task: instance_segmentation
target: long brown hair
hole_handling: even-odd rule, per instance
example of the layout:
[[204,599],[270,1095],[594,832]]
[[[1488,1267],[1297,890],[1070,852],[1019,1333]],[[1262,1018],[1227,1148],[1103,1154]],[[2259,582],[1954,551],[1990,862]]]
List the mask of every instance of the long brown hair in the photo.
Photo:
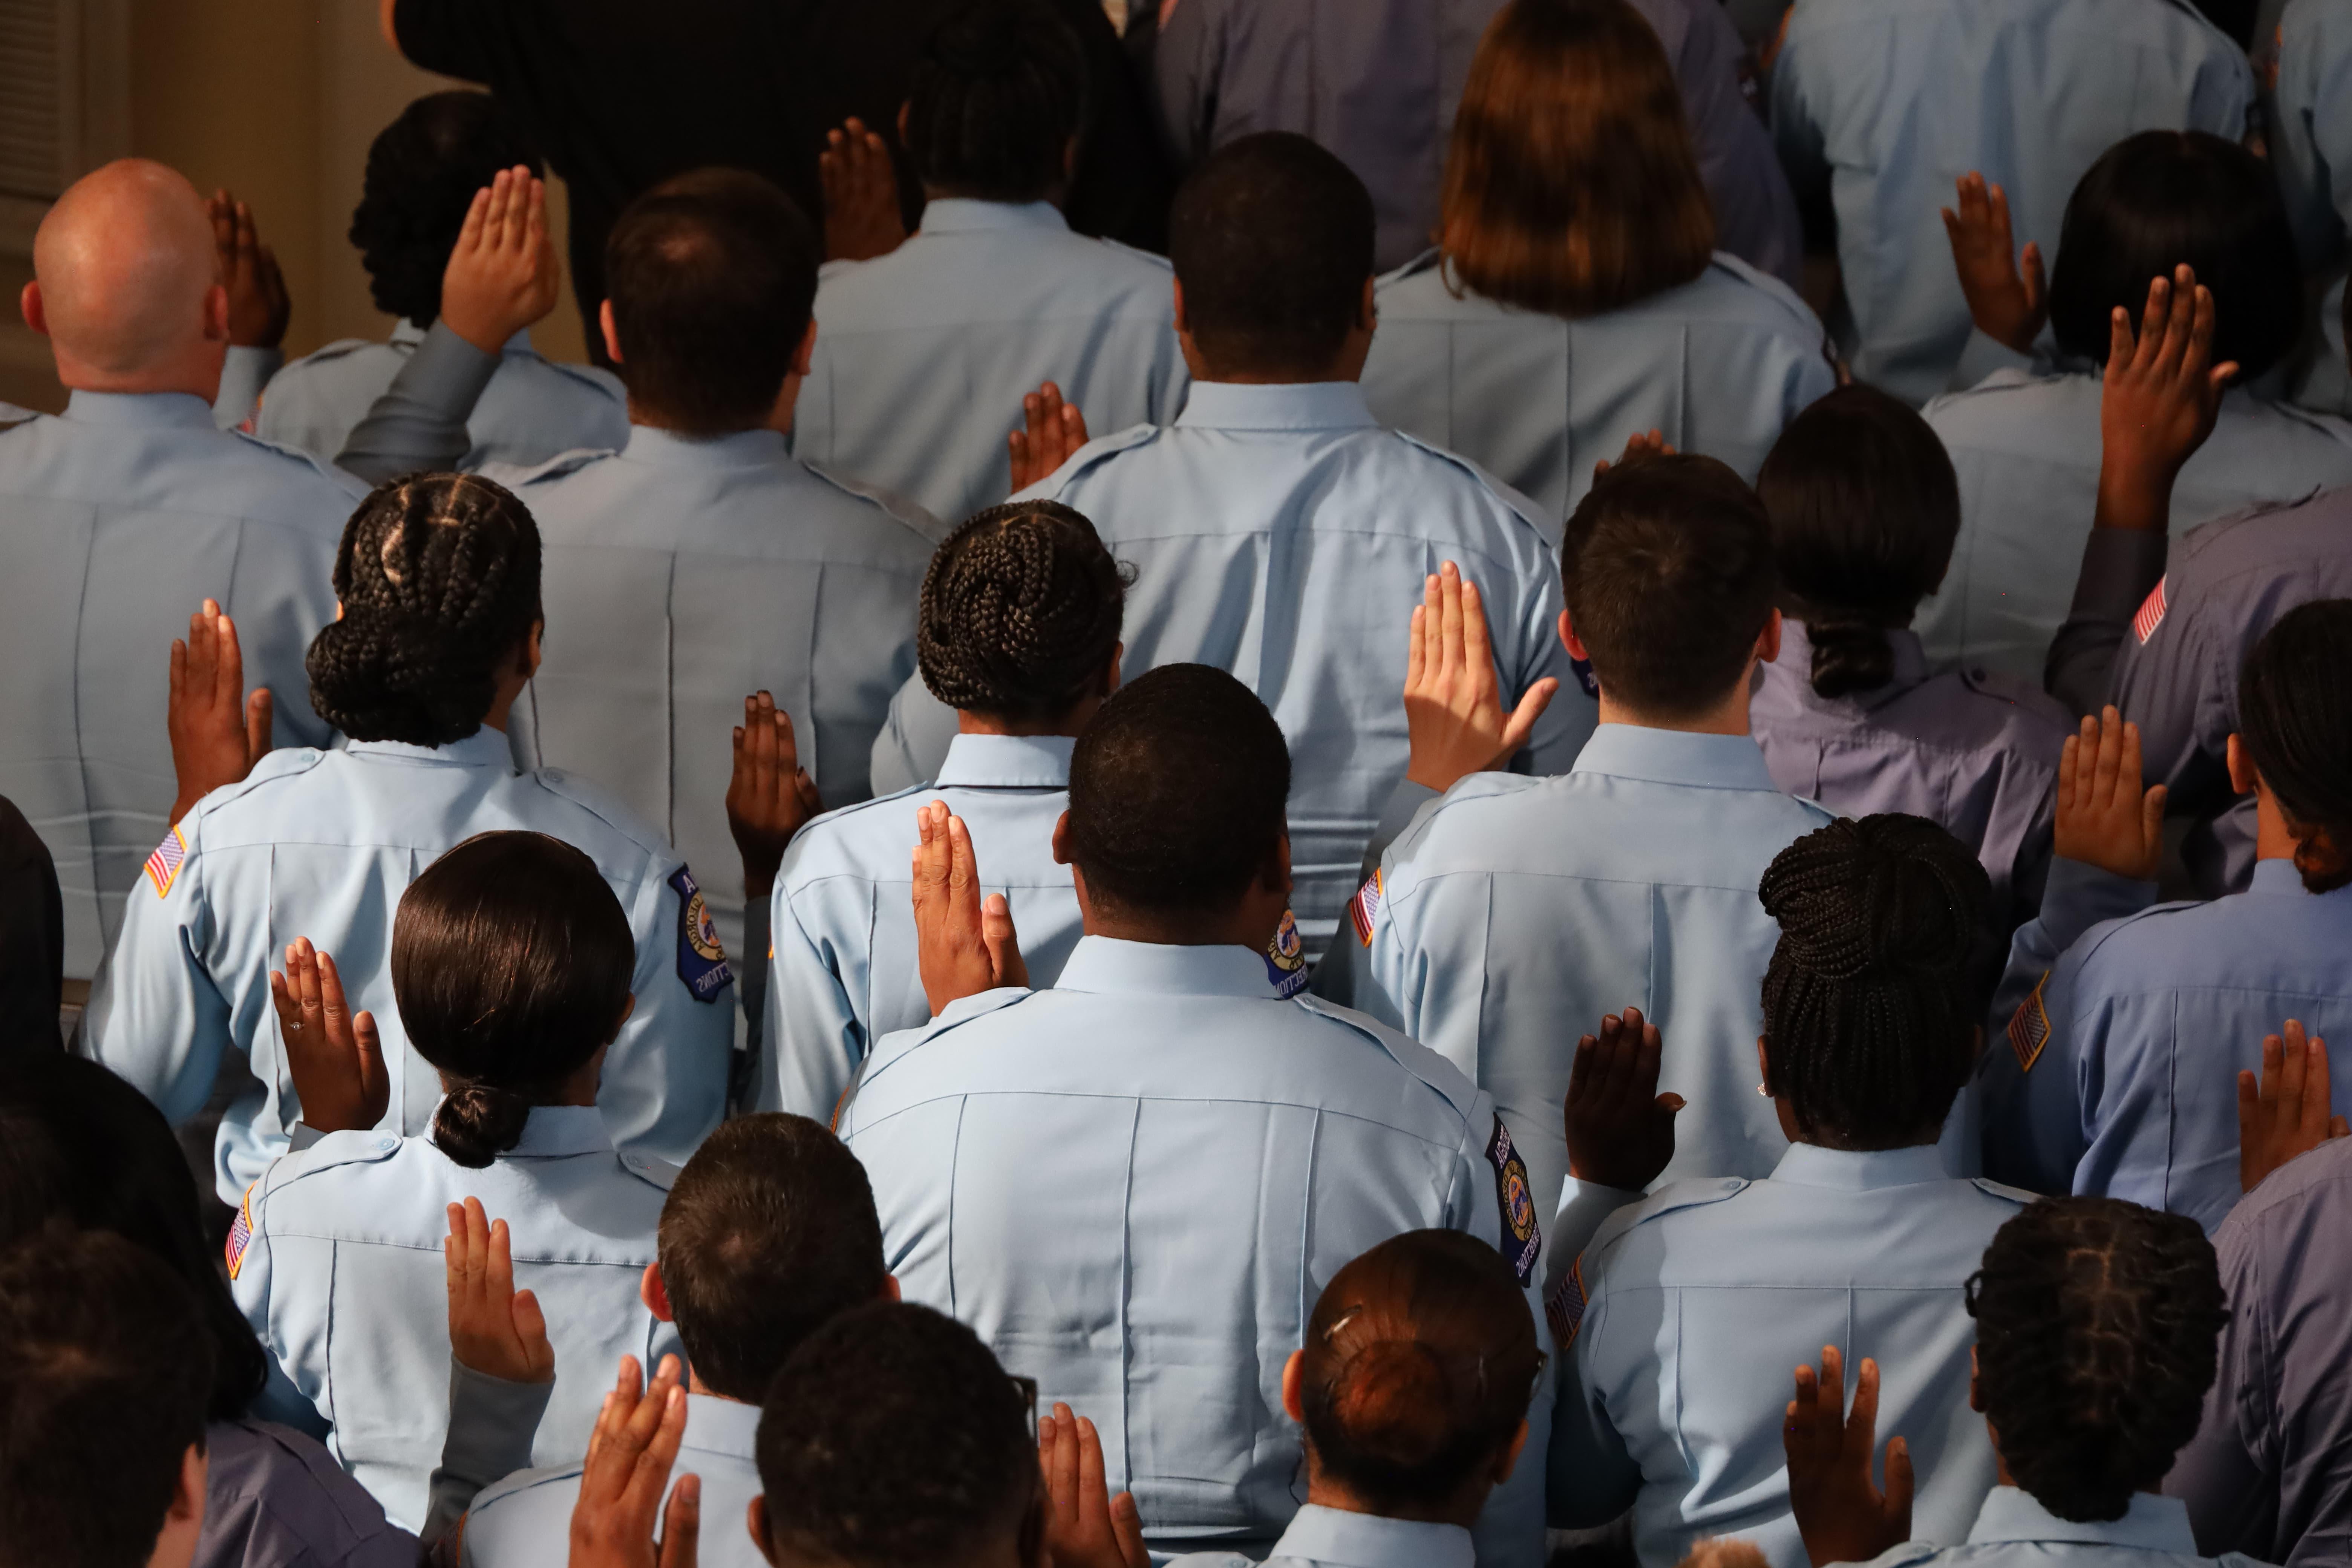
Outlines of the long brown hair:
[[1654,31],[1626,0],[1513,0],[1490,23],[1475,58],[1452,134],[1442,201],[1442,240],[1454,279],[1491,299],[1569,319],[1605,312],[1689,281],[1705,270],[1714,247],[1715,226],[1672,69]]

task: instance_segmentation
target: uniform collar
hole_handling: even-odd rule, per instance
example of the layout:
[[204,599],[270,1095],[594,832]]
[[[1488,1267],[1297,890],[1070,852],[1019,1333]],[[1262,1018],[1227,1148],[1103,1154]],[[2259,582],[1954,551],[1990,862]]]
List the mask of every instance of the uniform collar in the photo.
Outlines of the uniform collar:
[[469,736],[435,747],[392,741],[352,741],[345,749],[352,754],[464,766],[497,765],[509,772],[514,771],[508,734],[484,724]]
[[1261,954],[1235,944],[1181,945],[1135,942],[1087,934],[1077,942],[1055,985],[1055,990],[1101,994],[1223,996],[1273,1000],[1267,960]]
[[[396,321],[389,336],[389,342],[412,347],[422,343],[428,330],[405,318]],[[527,327],[514,333],[501,347],[501,354],[511,354],[520,352],[534,352]]]
[[610,1152],[613,1147],[600,1110],[594,1106],[536,1106],[530,1108],[523,1131],[515,1146],[502,1153],[501,1157],[560,1157]]
[[1665,784],[1772,792],[1776,790],[1753,736],[1706,734],[1621,723],[1600,724],[1579,754],[1571,771],[1577,773],[1597,773]]
[[1470,1532],[1462,1526],[1401,1520],[1309,1504],[1301,1507],[1269,1554],[1274,1558],[1295,1558],[1356,1568],[1470,1568],[1475,1556]]
[[761,1407],[717,1395],[688,1393],[687,1422],[680,1447],[750,1463],[754,1462],[756,1432],[761,1413]]
[[[1927,680],[1930,674],[1919,636],[1908,627],[1885,629],[1893,658],[1890,679],[1867,691],[1853,693],[1848,699],[1869,708],[1916,688]],[[1782,622],[1782,640],[1776,665],[1783,667],[1810,690],[1812,647],[1805,622],[1784,615]]]
[[1068,233],[1067,222],[1062,212],[1050,202],[1011,203],[953,197],[935,197],[927,202],[917,232],[927,235],[1024,229]]
[[71,391],[63,417],[73,422],[102,426],[155,428],[215,428],[211,405],[203,399],[188,393],[110,393],[77,389]]
[[737,468],[772,465],[788,460],[787,438],[780,432],[764,426],[709,437],[699,437],[640,424],[633,424],[623,453],[629,460],[672,468]]
[[2077,1522],[2058,1518],[2021,1489],[1999,1485],[1987,1497],[1968,1536],[1968,1544],[2018,1542],[2073,1542],[2112,1545],[2171,1553],[2185,1558],[2199,1555],[2185,1501],[2179,1499],[2135,1491],[2125,1516],[2117,1521]]
[[2336,889],[2326,894],[2313,895],[2305,888],[2299,872],[2290,858],[2259,858],[2254,864],[2248,891],[2263,895],[2331,899],[2352,902],[2352,887]]
[[1918,1184],[1947,1180],[1949,1175],[1938,1147],[1934,1143],[1885,1151],[1843,1151],[1800,1142],[1791,1144],[1769,1175],[1772,1181],[1815,1187],[1858,1191]]
[[934,783],[938,786],[1066,789],[1075,739],[1063,736],[1018,736],[960,733],[954,737]]
[[1250,431],[1297,431],[1377,427],[1379,423],[1370,410],[1360,384],[1355,382],[1320,382],[1285,384],[1250,384],[1194,381],[1177,423],[1178,426]]

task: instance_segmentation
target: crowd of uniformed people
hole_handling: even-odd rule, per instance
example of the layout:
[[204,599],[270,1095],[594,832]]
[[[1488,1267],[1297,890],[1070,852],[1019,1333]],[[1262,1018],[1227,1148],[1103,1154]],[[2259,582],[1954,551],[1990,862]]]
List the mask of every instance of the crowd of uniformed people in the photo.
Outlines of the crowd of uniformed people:
[[[251,208],[137,159],[88,174],[41,220],[22,311],[52,349],[66,407],[0,424],[0,1563],[60,1568],[1674,1568],[2352,1562],[2352,1157],[2326,1039],[2352,1040],[2352,409],[2343,286],[2352,212],[2352,1],[1749,0],[1160,0],[1109,53],[1091,3],[952,0],[909,48],[894,124],[851,118],[804,149],[817,211],[767,173],[698,159],[603,215],[580,296],[596,366],[542,359],[528,335],[561,293],[539,151],[590,146],[513,55],[531,6],[384,0],[391,43],[494,89],[421,97],[376,138],[350,233],[394,332],[280,363],[291,301]],[[1140,94],[1181,177],[1167,205],[1106,178],[1093,137]],[[1165,256],[1073,226],[1118,210]]]

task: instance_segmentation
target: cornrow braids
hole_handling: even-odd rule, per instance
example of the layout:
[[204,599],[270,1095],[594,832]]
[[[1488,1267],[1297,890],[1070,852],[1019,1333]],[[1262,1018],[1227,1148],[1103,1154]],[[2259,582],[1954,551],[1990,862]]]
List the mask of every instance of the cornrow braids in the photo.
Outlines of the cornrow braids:
[[1796,839],[1775,858],[1759,882],[1759,900],[1782,930],[1762,984],[1768,1091],[1788,1099],[1801,1129],[1852,1148],[1898,1148],[1939,1127],[1973,1065],[1986,952],[1990,879],[1972,852],[1939,826],[1920,816],[1884,814],[1833,823]]
[[519,499],[494,482],[475,475],[424,474],[386,481],[362,501],[344,529],[332,575],[342,614],[316,636],[305,658],[314,710],[351,739],[441,746],[474,734],[491,705],[501,669],[511,663],[541,614],[541,540],[533,519]]
[[1045,199],[1065,182],[1066,147],[1087,121],[1090,86],[1086,51],[1075,31],[1041,0],[974,0],[950,11],[927,37],[915,64],[907,103],[906,144],[920,180],[943,195],[1021,204]]
[[928,689],[949,706],[1013,721],[1034,722],[1056,720],[1096,689],[1118,644],[1126,592],[1135,574],[1114,560],[1084,514],[1056,501],[1030,500],[990,507],[967,519],[935,552],[922,585],[918,625],[919,667]]
[[1984,1412],[2016,1483],[2059,1518],[2077,1521],[2113,1521],[2125,1515],[2133,1492],[2153,1487],[2198,1428],[2203,1399],[2216,1374],[2216,1341],[2227,1315],[2214,1250],[2195,1221],[2108,1197],[2063,1197],[2036,1201],[2000,1227],[1967,1289],[1968,1309],[1978,1323],[1978,1372]]
[[2352,883],[2352,600],[2323,600],[2304,604],[2282,617],[2258,642],[2242,670],[2238,696],[2241,741],[2284,816],[2295,840],[2294,862],[2307,891],[2324,893]]

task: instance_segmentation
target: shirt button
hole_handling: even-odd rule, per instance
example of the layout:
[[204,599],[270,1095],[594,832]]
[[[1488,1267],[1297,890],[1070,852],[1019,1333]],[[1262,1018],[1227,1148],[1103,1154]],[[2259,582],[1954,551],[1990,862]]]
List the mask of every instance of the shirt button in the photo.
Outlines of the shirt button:
[[395,1137],[385,1136],[378,1139],[376,1146],[380,1151],[389,1151],[396,1147],[398,1141]]

